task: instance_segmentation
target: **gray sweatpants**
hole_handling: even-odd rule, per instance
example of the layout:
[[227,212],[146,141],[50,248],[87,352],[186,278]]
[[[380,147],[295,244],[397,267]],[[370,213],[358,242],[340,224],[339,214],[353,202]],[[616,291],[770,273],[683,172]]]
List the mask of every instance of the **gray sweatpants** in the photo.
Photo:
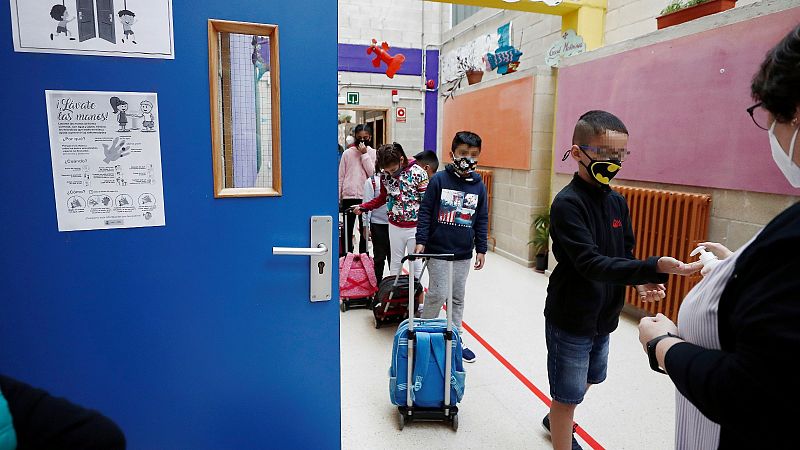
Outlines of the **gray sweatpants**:
[[[436,318],[447,300],[448,292],[449,262],[440,260],[432,259],[428,261],[429,282],[428,291],[425,297],[421,318],[426,319]],[[453,284],[452,315],[454,327],[461,330],[464,306],[466,281],[470,270],[471,259],[453,261]]]

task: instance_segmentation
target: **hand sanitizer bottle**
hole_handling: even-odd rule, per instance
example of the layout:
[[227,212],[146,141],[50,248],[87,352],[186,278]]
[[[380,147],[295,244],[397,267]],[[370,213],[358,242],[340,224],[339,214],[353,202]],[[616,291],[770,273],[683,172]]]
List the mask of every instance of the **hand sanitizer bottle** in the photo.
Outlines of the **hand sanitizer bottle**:
[[690,256],[700,255],[699,258],[703,264],[703,268],[701,271],[701,276],[706,276],[717,265],[721,262],[716,255],[711,252],[707,251],[705,246],[699,246],[690,253]]

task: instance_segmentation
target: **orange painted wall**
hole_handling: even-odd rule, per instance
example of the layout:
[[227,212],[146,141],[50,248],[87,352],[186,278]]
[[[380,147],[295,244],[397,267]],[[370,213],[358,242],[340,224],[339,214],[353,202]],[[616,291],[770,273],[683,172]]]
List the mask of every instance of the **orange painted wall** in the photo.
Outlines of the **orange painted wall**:
[[530,160],[532,144],[534,77],[527,77],[459,95],[445,102],[443,116],[443,152],[445,160],[449,160],[449,153],[454,135],[459,131],[473,131],[482,137],[482,149],[479,165],[488,167],[522,169],[530,170]]

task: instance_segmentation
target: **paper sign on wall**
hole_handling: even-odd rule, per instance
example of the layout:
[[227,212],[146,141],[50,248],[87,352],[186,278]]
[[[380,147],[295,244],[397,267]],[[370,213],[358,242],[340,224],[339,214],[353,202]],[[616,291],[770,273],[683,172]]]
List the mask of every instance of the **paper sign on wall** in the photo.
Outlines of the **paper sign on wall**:
[[59,53],[72,54],[173,59],[174,55],[173,37],[172,0],[10,0],[14,49],[19,52]]
[[406,122],[407,112],[405,107],[400,107],[396,108],[396,122],[402,122],[400,123]]
[[586,51],[586,46],[582,36],[577,35],[575,31],[571,29],[565,32],[560,39],[553,43],[545,56],[546,64],[552,67],[559,67],[562,59],[566,57],[577,55]]
[[48,91],[46,100],[57,216],[59,231],[65,231],[163,226],[165,222],[157,94],[151,93],[73,91]]

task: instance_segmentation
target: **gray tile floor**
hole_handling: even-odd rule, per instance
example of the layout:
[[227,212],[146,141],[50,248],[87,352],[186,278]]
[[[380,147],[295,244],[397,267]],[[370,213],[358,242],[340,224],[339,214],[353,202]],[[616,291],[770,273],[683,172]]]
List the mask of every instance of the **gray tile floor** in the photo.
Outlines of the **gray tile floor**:
[[[370,311],[359,309],[341,314],[342,449],[551,449],[549,439],[539,423],[549,409],[528,388],[467,332],[464,341],[478,355],[475,364],[465,364],[467,371],[466,392],[460,407],[460,428],[455,433],[447,425],[434,423],[412,423],[399,432],[396,408],[388,400],[388,374],[394,326],[390,325],[378,330],[374,328]],[[608,378],[603,384],[593,387],[577,410],[576,421],[605,449],[673,449],[674,407],[674,390],[667,377],[651,371],[637,338],[636,322],[623,316],[620,327],[612,334]],[[548,395],[543,309],[548,278],[490,252],[484,271],[471,271],[468,283],[464,321],[537,387]],[[591,448],[579,438],[585,449]]]

